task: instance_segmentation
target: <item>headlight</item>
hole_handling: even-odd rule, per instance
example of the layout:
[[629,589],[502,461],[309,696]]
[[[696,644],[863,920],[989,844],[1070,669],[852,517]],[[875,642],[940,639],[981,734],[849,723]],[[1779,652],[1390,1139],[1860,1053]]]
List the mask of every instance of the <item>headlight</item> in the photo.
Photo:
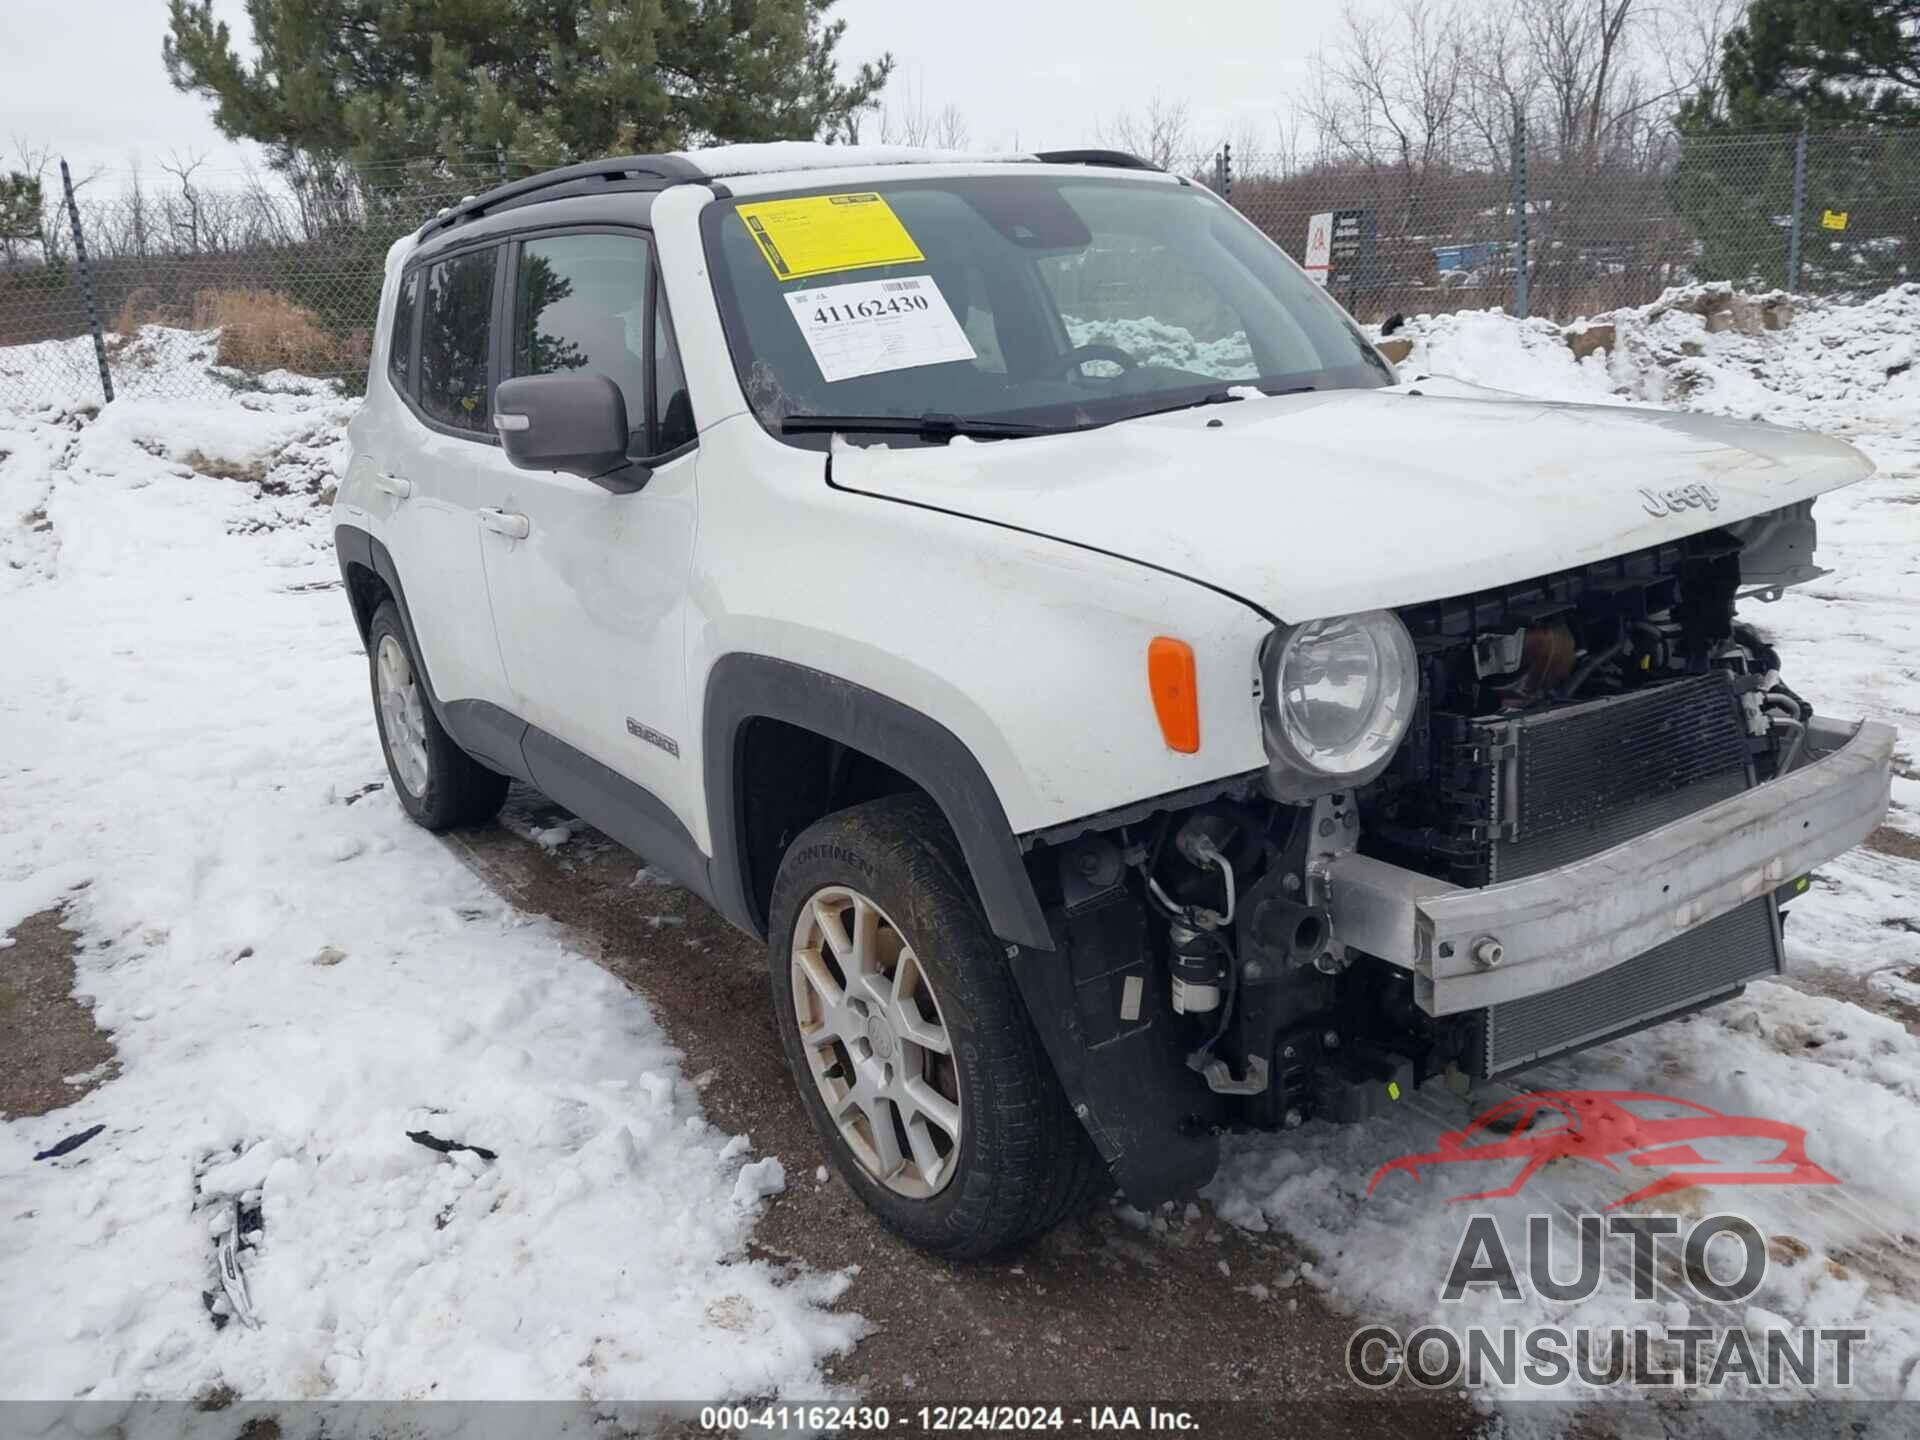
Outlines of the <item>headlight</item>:
[[1374,611],[1310,622],[1274,636],[1266,651],[1264,667],[1267,696],[1264,726],[1274,764],[1268,781],[1277,798],[1295,799],[1370,780],[1384,769],[1407,732],[1418,696],[1418,675],[1412,641],[1400,620],[1388,611]]

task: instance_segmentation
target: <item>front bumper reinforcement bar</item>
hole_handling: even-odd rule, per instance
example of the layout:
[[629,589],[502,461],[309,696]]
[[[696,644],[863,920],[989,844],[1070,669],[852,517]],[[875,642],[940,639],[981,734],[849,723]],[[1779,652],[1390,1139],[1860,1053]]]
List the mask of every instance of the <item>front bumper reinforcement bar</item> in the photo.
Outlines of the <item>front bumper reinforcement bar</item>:
[[1481,888],[1464,888],[1351,852],[1327,858],[1317,869],[1326,886],[1334,940],[1414,972],[1416,1000],[1429,1015],[1449,1015],[1550,991],[1602,973],[1772,890],[1858,844],[1881,824],[1889,804],[1894,728],[1866,720],[1855,726],[1817,717],[1807,727],[1811,760],[1787,774],[1629,841],[1550,871]]

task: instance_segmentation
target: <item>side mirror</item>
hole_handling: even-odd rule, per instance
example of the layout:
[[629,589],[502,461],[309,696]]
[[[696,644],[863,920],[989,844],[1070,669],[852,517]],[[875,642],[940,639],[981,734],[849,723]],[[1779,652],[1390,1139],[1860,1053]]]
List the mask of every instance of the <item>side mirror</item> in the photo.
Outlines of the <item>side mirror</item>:
[[647,473],[630,462],[628,421],[623,394],[612,379],[596,373],[557,373],[507,379],[496,388],[493,422],[509,461],[518,468],[570,473],[591,480],[618,494],[638,490]]

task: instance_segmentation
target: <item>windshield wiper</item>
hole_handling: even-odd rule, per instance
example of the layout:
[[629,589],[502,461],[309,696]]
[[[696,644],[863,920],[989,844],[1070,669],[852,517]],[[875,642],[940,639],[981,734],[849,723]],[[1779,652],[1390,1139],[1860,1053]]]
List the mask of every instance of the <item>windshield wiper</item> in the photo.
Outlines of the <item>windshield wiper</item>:
[[949,414],[931,413],[919,416],[797,414],[781,417],[780,428],[783,433],[861,432],[914,435],[928,439],[948,439],[958,436],[986,438],[1007,438],[1059,433],[1060,427],[987,419],[968,419]]

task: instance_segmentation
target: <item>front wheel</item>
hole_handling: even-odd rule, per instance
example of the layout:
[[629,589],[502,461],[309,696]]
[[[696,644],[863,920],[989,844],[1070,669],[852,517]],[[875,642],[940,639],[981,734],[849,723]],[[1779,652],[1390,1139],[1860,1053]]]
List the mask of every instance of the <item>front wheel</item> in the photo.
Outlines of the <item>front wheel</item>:
[[774,889],[769,959],[777,1024],[804,1103],[836,1167],[876,1215],[910,1242],[946,1256],[979,1256],[1027,1239],[1085,1205],[1105,1176],[1042,1051],[1001,948],[973,896],[962,860],[939,812],[923,797],[898,795],[832,815],[806,830],[785,854]]

